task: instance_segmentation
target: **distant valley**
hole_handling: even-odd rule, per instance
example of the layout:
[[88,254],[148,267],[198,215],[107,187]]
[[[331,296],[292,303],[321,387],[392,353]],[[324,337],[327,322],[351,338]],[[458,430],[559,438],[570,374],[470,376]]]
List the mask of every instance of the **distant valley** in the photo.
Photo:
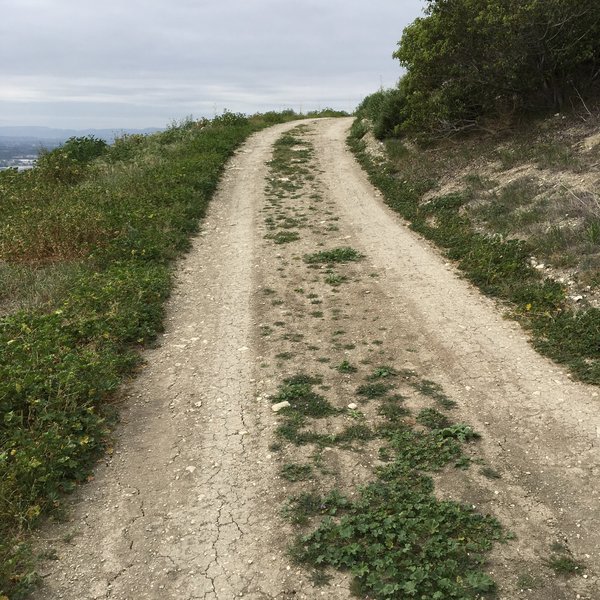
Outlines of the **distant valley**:
[[0,169],[15,168],[22,170],[32,167],[41,149],[54,149],[71,137],[92,136],[106,140],[109,144],[113,142],[115,138],[125,134],[148,134],[156,132],[159,128],[135,129],[86,129],[82,130],[29,126],[0,126]]

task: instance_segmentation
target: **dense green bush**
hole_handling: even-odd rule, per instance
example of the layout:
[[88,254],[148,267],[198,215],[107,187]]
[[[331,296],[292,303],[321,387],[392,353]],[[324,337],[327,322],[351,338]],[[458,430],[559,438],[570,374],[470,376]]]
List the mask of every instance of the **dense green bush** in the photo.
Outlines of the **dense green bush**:
[[361,117],[365,117],[370,120],[373,126],[373,133],[379,140],[392,134],[399,132],[402,118],[402,113],[405,103],[405,95],[401,82],[397,88],[386,90],[380,90],[365,98],[356,111]]
[[[389,125],[383,125],[382,135],[391,135],[402,123],[402,129],[413,134],[432,133],[445,135],[480,126],[487,119],[511,119],[526,112],[545,110],[560,110],[570,99],[577,102],[596,91],[600,77],[600,4],[585,0],[427,0],[426,16],[415,20],[404,32],[394,55],[407,70],[394,105],[385,108],[396,112]],[[378,116],[384,109],[383,102],[379,104]],[[375,124],[380,119],[370,116]]]
[[71,137],[61,146],[51,151],[43,151],[37,161],[38,171],[47,179],[66,184],[74,183],[83,179],[87,173],[87,168],[91,161],[99,157],[106,152],[108,146],[106,142],[93,136],[85,136],[83,137]]
[[100,157],[108,149],[108,144],[103,140],[92,135],[80,137],[70,137],[62,146],[62,152],[66,154],[68,158],[76,162],[83,163],[87,163],[96,158]]

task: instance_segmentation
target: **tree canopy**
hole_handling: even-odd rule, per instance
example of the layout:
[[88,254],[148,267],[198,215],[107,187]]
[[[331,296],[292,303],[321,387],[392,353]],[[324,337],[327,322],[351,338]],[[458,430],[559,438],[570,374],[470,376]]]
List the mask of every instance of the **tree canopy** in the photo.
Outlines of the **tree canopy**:
[[396,114],[395,124],[405,130],[448,131],[459,130],[480,124],[484,118],[506,118],[523,112],[547,109],[560,110],[569,98],[586,97],[600,80],[600,3],[596,0],[427,0],[425,16],[416,20],[405,29],[394,55],[406,69],[406,76],[401,80],[394,104],[401,98],[401,108]]

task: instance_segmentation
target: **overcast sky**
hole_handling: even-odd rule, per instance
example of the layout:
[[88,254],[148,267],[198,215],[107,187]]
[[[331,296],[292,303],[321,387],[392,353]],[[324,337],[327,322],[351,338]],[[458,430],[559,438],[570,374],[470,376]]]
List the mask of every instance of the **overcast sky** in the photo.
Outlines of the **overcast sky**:
[[38,125],[76,128],[99,127],[114,128],[162,126],[189,115],[209,117],[226,109],[247,113],[288,108],[305,111],[328,106],[351,110],[370,92],[393,85],[402,73],[398,61],[391,57],[404,27],[422,14],[424,0],[0,0],[0,125]]

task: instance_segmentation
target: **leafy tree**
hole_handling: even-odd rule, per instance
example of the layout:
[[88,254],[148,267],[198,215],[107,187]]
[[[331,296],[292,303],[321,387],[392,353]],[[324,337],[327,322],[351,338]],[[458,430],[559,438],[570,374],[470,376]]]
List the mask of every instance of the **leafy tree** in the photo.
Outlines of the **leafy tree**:
[[481,125],[483,118],[511,117],[515,114],[543,109],[561,109],[568,97],[583,97],[592,91],[600,78],[600,3],[589,0],[428,0],[425,16],[416,20],[406,28],[394,55],[408,71],[400,86],[402,94],[396,97],[397,120],[407,131],[451,132]]
[[528,77],[529,86],[525,85],[525,92],[542,95],[547,105],[561,109],[567,95],[574,91],[579,93],[578,86],[585,92],[600,75],[600,4],[591,0],[532,0],[522,6],[524,29],[520,37],[523,52],[527,60],[523,74]]

